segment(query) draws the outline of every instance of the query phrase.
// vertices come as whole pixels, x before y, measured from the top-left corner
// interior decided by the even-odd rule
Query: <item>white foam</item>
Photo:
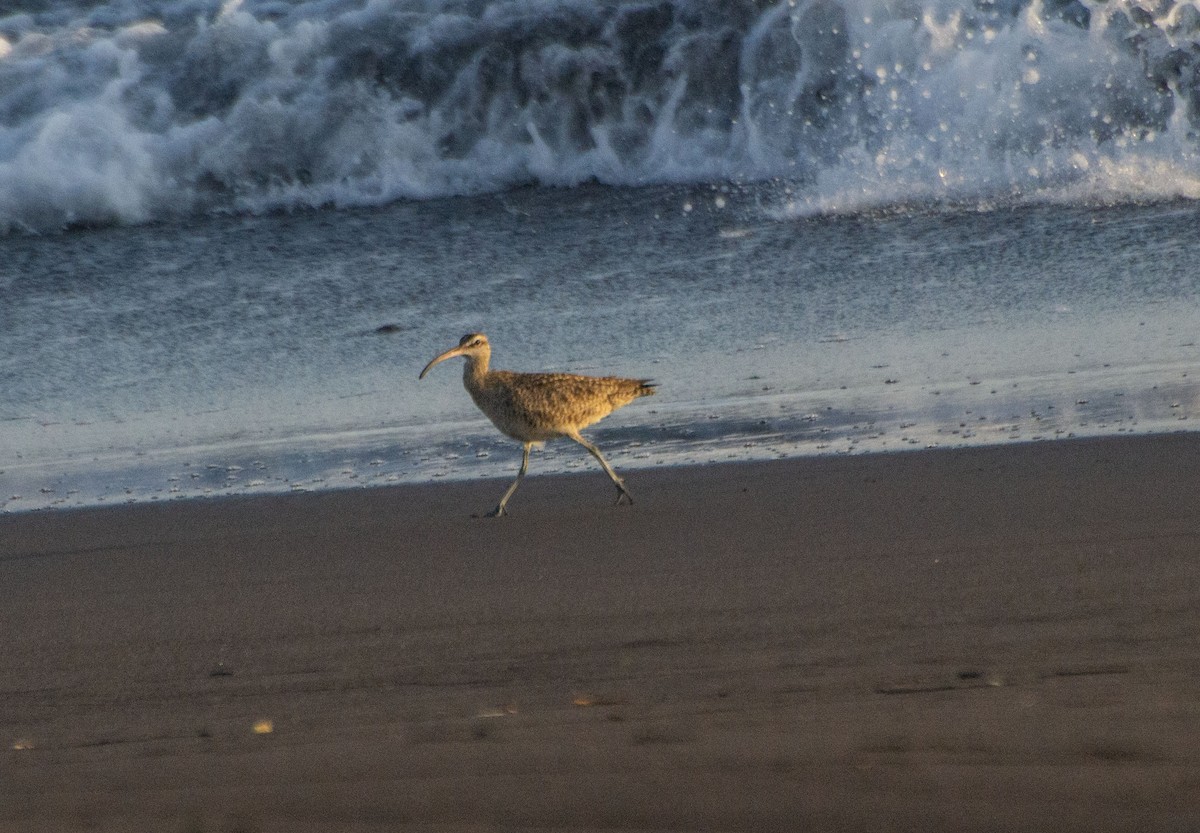
[[[1192,103],[1200,100],[1199,12],[1194,2],[1160,3],[1152,14],[1129,1],[1058,3],[1018,0],[981,4],[949,0],[785,0],[747,16],[743,4],[678,0],[652,5],[530,0],[468,5],[449,0],[419,4],[187,0],[149,4],[113,0],[106,4],[33,4],[0,19],[0,229],[50,229],[74,224],[139,222],[192,212],[377,204],[399,199],[478,193],[531,183],[568,186],[592,180],[621,185],[780,178],[793,188],[785,212],[845,211],[934,200],[1137,200],[1195,196],[1200,178]]]

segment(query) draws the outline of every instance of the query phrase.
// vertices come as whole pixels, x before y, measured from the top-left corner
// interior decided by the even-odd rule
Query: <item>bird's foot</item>
[[[497,517],[501,517],[507,515],[507,513],[503,504],[499,505],[485,516],[490,518]]]
[[[631,506],[634,502],[632,496],[624,486],[618,486],[618,496],[614,505],[620,505],[623,499],[627,501]]]

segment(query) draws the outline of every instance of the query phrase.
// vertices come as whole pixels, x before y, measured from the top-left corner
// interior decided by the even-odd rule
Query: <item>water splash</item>
[[[778,3],[554,0],[383,2],[240,0],[79,0],[65,3],[17,2],[0,22],[0,229],[8,231],[158,220],[196,213],[362,205],[501,190],[531,183],[568,186],[591,181],[623,185],[726,180],[780,180],[785,211],[804,214],[943,200],[989,202],[1034,199],[1117,202],[1200,194],[1196,128],[1200,115],[1200,11],[1194,3],[1062,0],[787,0]]]

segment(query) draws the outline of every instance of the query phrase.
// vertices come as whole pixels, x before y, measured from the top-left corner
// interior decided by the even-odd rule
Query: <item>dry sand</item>
[[[1196,831],[1200,818],[1200,435],[1191,434],[633,472],[627,480],[639,504],[616,508],[603,473],[528,478],[501,521],[470,517],[491,507],[505,484],[492,482],[0,516],[0,831],[379,831],[383,830],[1102,831]]]

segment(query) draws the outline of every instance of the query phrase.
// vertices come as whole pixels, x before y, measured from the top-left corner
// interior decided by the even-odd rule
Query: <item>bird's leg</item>
[[[527,471],[531,446],[531,443],[525,443],[523,449],[523,459],[517,477],[504,494],[499,503],[493,511],[487,517],[499,517],[506,514],[505,507],[507,502],[516,490],[520,484]]]
[[[621,503],[622,498],[626,499],[632,506],[633,500],[632,496],[625,486],[622,480],[603,457],[597,447],[582,437],[579,432],[567,435],[588,450],[598,461],[617,487],[618,493],[616,505]]]

